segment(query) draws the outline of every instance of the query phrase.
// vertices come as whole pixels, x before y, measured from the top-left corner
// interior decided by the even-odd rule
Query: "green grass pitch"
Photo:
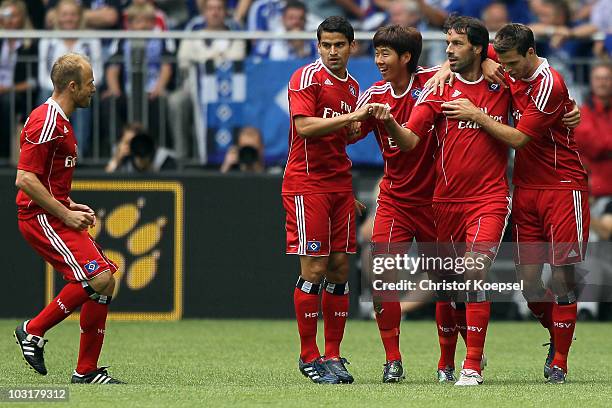
[[[503,407],[533,406],[572,407],[612,406],[612,377],[609,373],[612,356],[612,323],[579,323],[570,359],[569,383],[560,386],[545,384],[541,373],[546,350],[541,344],[547,340],[546,333],[537,322],[493,322],[489,327],[486,349],[489,361],[483,386],[466,389],[435,383],[438,349],[434,323],[425,321],[403,321],[401,340],[407,379],[399,384],[381,384],[384,354],[374,321],[348,321],[342,351],[352,364],[348,368],[357,380],[353,385],[322,386],[311,383],[297,371],[298,341],[295,321],[229,320],[186,320],[179,322],[109,322],[100,364],[112,365],[110,373],[130,384],[123,386],[100,386],[86,385],[70,386],[70,402],[58,406],[83,407],[153,407],[240,406],[365,406],[390,407],[394,406]],[[47,334],[46,359],[49,375],[42,377],[26,367],[12,336],[17,320],[1,320],[0,325],[0,387],[29,386],[62,386],[68,383],[76,360],[79,332],[77,322],[64,322]],[[456,363],[460,364],[465,351],[460,339]],[[25,406],[29,404],[10,404],[10,406]]]

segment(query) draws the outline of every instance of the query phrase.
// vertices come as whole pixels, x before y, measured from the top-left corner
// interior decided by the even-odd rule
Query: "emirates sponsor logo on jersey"
[[[77,161],[77,157],[75,156],[67,156],[65,160],[65,167],[68,168],[76,167]]]
[[[341,101],[340,104],[341,110],[344,112],[337,112],[332,109],[333,108],[325,107],[323,110],[323,118],[336,117],[341,115],[344,113],[348,113],[352,112],[352,108],[350,105],[343,101]]]
[[[481,127],[478,123],[470,121],[459,121],[458,125],[458,129],[478,129]],[[490,115],[488,114],[488,110],[485,106],[484,108],[480,108],[483,112],[496,121],[502,123],[503,117],[500,115]]]

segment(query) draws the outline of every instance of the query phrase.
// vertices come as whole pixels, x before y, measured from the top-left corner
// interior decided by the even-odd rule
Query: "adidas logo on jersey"
[[[64,125],[64,132],[66,135],[69,131],[68,128]]]
[[[568,257],[574,257],[578,256],[578,253],[573,249],[569,252]]]
[[[458,96],[462,94],[459,90],[455,90],[452,95],[451,97],[453,97],[453,98]]]
[[[334,85],[332,81],[328,78],[324,81],[325,86],[326,85],[334,86],[332,85]]]

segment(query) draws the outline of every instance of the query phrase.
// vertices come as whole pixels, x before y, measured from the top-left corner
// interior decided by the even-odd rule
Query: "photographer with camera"
[[[256,173],[262,173],[265,169],[264,156],[263,152],[264,148],[261,133],[257,128],[248,126],[241,129],[235,144],[228,149],[223,163],[220,170],[223,174],[232,171],[236,171]]]

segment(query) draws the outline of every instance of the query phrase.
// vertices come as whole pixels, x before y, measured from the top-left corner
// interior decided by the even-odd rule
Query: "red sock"
[[[454,308],[452,310],[452,314],[455,321],[456,326],[463,339],[464,342],[467,346],[467,332],[466,315],[466,311],[465,304],[458,309]]]
[[[80,339],[80,346],[77,366],[76,371],[80,374],[85,374],[97,369],[97,363],[102,348],[105,332],[105,326],[108,310],[108,304],[103,304],[93,300],[89,300],[83,304],[81,308],[80,323],[81,334]]]
[[[296,287],[294,291],[294,304],[298,328],[301,344],[300,358],[305,362],[310,362],[319,357],[320,353],[318,349],[316,341],[317,327],[317,323],[319,308],[319,295],[317,290],[315,293],[306,293],[301,289]]]
[[[557,366],[561,368],[567,373],[567,357],[573,339],[573,335],[576,323],[577,315],[577,304],[560,305],[555,303],[552,311],[553,323],[555,354],[551,366]]]
[[[463,368],[475,370],[479,373],[481,372],[480,366],[485,343],[486,334],[488,323],[490,316],[490,302],[486,301],[485,302],[471,303],[473,302],[466,303],[466,318],[467,326],[471,328],[467,333],[467,350],[466,359]]]
[[[440,349],[441,354],[438,365],[439,370],[448,367],[454,367],[454,360],[457,341],[457,329],[455,321],[453,317],[453,309],[450,302],[436,302],[436,320]]]
[[[553,311],[553,302],[528,302],[528,307],[534,316],[540,321],[541,325],[549,331],[550,337],[552,340],[553,338],[552,311]]]
[[[349,303],[349,295],[345,288],[348,288],[347,283],[343,284],[339,284],[327,283],[326,287],[323,291],[322,300],[322,309],[324,321],[325,355],[325,359],[338,358],[340,355],[340,346],[343,336],[346,322],[348,317]],[[339,294],[332,294],[331,291]]]
[[[385,349],[386,357],[387,362],[398,360],[401,360],[401,356],[399,347],[401,312],[400,302],[382,302],[380,313],[375,313],[378,327],[383,345]]]
[[[50,329],[62,321],[67,317],[78,307],[88,300],[90,297],[80,282],[72,282],[66,284],[55,299],[42,310],[36,317],[29,321],[26,329],[27,333],[39,336],[43,336]]]

